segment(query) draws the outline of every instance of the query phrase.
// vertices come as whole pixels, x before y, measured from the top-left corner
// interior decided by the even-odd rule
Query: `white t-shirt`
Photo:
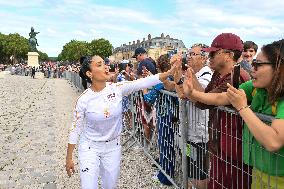
[[[122,97],[128,95],[133,92],[156,85],[162,82],[159,79],[159,75],[157,74],[147,77],[132,81],[125,81],[117,83],[107,83],[105,88],[99,92],[95,92],[90,88],[86,89],[77,100],[75,107],[74,114],[74,120],[71,127],[69,137],[69,144],[76,144],[81,133],[85,138],[86,138],[92,141],[107,141],[112,140],[116,138],[121,134],[122,126]]]
[[[208,121],[209,111],[207,110],[202,110],[196,107],[195,107],[194,103],[190,102],[188,104],[187,102],[188,114],[188,120],[189,124],[188,131],[188,141],[196,143],[207,143],[209,138],[208,131]],[[211,80],[213,73],[211,69],[208,66],[204,66],[200,71],[195,74],[199,82],[204,89],[205,89]]]

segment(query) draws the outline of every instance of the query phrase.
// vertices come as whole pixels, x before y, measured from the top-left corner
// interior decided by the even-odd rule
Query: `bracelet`
[[[250,108],[250,105],[246,105],[248,106],[245,106],[241,108],[238,110],[237,111],[239,112],[244,109],[249,108]]]

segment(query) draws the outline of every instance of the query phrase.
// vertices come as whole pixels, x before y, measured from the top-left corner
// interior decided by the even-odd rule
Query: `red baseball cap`
[[[213,41],[211,45],[211,47],[201,49],[206,52],[213,52],[221,49],[232,50],[237,50],[242,52],[243,50],[243,43],[239,36],[236,35],[232,33],[221,33],[223,34],[219,34]]]

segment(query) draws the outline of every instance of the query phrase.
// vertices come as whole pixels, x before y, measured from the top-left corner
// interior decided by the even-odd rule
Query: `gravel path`
[[[5,78],[0,79],[0,84],[1,88],[0,95],[0,160],[0,189],[13,188],[20,188],[35,189],[44,188],[49,189],[62,188],[75,189],[80,188],[78,171],[70,178],[67,177],[64,166],[68,134],[68,127],[72,121],[72,111],[74,103],[80,92],[64,79],[31,79],[30,77],[10,75],[6,75]],[[158,185],[153,183],[151,179],[155,170],[151,167],[151,163],[141,149],[135,149],[131,148],[123,154],[119,184],[119,188],[150,188],[171,188]],[[75,168],[78,170],[78,163]],[[76,153],[75,162],[77,163]]]

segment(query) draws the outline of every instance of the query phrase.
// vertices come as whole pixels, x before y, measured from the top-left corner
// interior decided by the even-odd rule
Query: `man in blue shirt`
[[[156,74],[157,72],[157,70],[155,66],[151,60],[147,57],[146,50],[144,48],[140,47],[136,49],[134,55],[133,54],[132,58],[137,58],[135,59],[139,62],[137,70],[137,74],[139,78],[142,76],[143,72],[143,67],[144,67],[153,74]]]

